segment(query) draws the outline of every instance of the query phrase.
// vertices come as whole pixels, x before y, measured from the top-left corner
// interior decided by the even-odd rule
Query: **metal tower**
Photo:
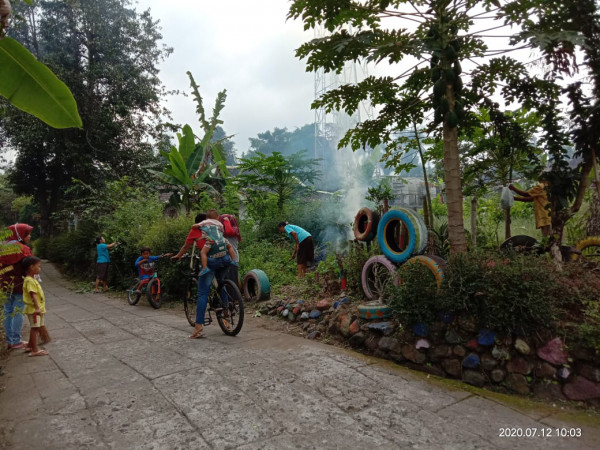
[[[334,111],[329,113],[322,107],[315,110],[315,141],[314,158],[321,158],[325,162],[325,152],[327,148],[323,144],[323,139],[336,145],[346,131],[362,121],[373,118],[373,109],[370,103],[362,101],[355,113],[351,116],[342,111]],[[368,77],[368,70],[366,62],[347,62],[341,73],[330,72],[326,73],[322,67],[315,71],[314,91],[316,100],[327,92],[338,88],[343,85],[350,84],[356,84]],[[315,29],[315,39],[326,37],[328,33],[323,26],[319,25]],[[325,170],[326,166],[321,168]]]

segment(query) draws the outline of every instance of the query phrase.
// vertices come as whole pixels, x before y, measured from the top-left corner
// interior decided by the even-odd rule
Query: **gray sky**
[[[186,71],[190,70],[199,86],[207,114],[211,115],[217,92],[227,89],[227,99],[221,117],[225,131],[233,137],[239,154],[249,148],[249,138],[276,127],[292,129],[314,122],[314,112],[309,108],[314,96],[314,74],[305,72],[305,64],[294,56],[295,48],[313,37],[312,32],[304,32],[300,21],[285,21],[289,5],[288,0],[210,0],[139,0],[136,9],[140,11],[150,8],[152,17],[160,22],[164,43],[175,50],[160,67],[160,77],[167,89],[178,89],[190,92]],[[183,124],[188,123],[198,135],[200,131],[193,98],[180,96],[169,97],[167,104],[172,113],[174,121]]]

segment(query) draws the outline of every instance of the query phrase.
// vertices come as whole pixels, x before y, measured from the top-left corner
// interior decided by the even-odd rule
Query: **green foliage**
[[[399,319],[402,324],[411,324],[423,322],[430,323],[434,321],[439,310],[440,295],[437,291],[436,281],[429,270],[420,264],[409,264],[411,265],[401,266],[400,271],[402,283],[397,287],[391,283],[387,284],[386,295],[388,299],[388,304]]]
[[[448,255],[450,251],[449,239],[448,230],[448,225],[446,220],[441,220],[431,228],[430,233],[430,238],[433,242],[433,253],[445,259]]]
[[[535,113],[524,110],[510,111],[501,111],[496,104],[490,101],[486,101],[486,107],[480,109],[475,116],[476,122],[461,138],[461,153],[465,191],[481,196],[487,193],[491,185],[495,186],[500,185],[507,186],[517,175],[528,171],[533,164],[538,164],[543,149],[533,144],[533,137],[540,125],[540,117]]]
[[[151,255],[159,255],[167,253],[176,253],[183,244],[193,222],[189,217],[182,216],[175,218],[170,218],[159,215],[152,220],[136,238],[124,254],[127,259],[123,260],[123,274],[121,287],[125,288],[130,281],[138,275],[133,264],[140,254],[139,249],[146,246],[151,247]],[[173,261],[167,257],[159,260],[156,267],[161,283],[161,288],[165,299],[171,299],[175,300],[182,299],[185,294],[186,285],[184,281],[189,268],[189,260]],[[120,255],[115,253],[115,259]]]
[[[94,267],[96,258],[95,243],[94,239],[98,234],[98,229],[97,224],[91,221],[82,221],[76,230],[51,238],[44,237],[37,240],[33,243],[37,256],[63,265],[67,272],[73,275],[85,277],[93,281]]]
[[[574,330],[578,338],[577,341],[582,343],[586,347],[594,349],[597,351],[600,350],[600,302],[596,300],[587,300],[583,302],[583,320],[575,326]]]
[[[433,322],[440,313],[452,313],[458,316],[471,317],[477,319],[477,326],[501,332],[519,332],[531,333],[539,329],[551,327],[561,311],[561,300],[554,295],[557,288],[557,274],[553,265],[545,259],[532,256],[498,254],[472,253],[450,256],[446,273],[446,281],[438,293],[432,273],[420,265],[411,265],[401,269],[402,285],[390,288],[390,302],[395,313],[403,323]]]
[[[539,328],[549,327],[558,314],[557,300],[552,294],[556,286],[556,269],[546,258],[529,255],[518,255],[472,253],[467,255],[453,255],[448,262],[447,289],[439,300],[439,310],[476,317],[480,327],[498,331],[531,332]]]
[[[385,178],[387,179],[383,179],[377,187],[369,187],[367,190],[367,195],[365,198],[366,200],[371,201],[376,204],[377,211],[382,215],[384,202],[385,200],[392,201],[395,197],[395,196],[391,187],[389,179]]]
[[[218,116],[224,107],[226,96],[225,90],[218,94],[212,116],[208,121],[206,118],[201,95],[193,77],[191,73],[187,71],[197,106],[196,110],[204,133],[203,138],[196,142],[192,128],[188,125],[184,126],[181,133],[177,134],[179,144],[178,148],[172,146],[168,152],[160,151],[167,162],[166,166],[161,171],[150,169],[148,170],[169,187],[168,191],[175,193],[174,198],[178,199],[179,195],[188,215],[193,206],[200,207],[203,195],[208,191],[218,193],[215,187],[225,183],[224,177],[229,177],[223,146],[223,142],[226,138],[216,141],[213,138],[218,125],[222,123]]]
[[[434,217],[439,218],[443,217],[447,217],[447,206],[444,202],[443,204],[439,198],[440,197],[436,197],[432,199],[432,208]]]
[[[4,96],[14,106],[38,118],[54,128],[69,128],[73,127],[82,128],[83,124],[78,112],[76,102],[70,90],[48,67],[41,63],[24,47],[14,39],[0,36],[0,66],[3,70],[0,80],[0,95]]]
[[[98,222],[99,227],[98,234],[104,236],[108,243],[118,242],[118,245],[109,250],[111,257],[113,282],[124,287],[130,280],[131,268],[135,260],[139,255],[140,239],[154,223],[162,218],[162,206],[158,200],[154,198],[149,199],[145,193],[139,191],[139,196],[125,201],[118,205],[110,216],[102,216]]]
[[[242,158],[238,166],[239,172],[236,182],[240,186],[240,191],[245,197],[247,202],[252,204],[250,214],[253,219],[259,219],[260,210],[269,204],[269,198],[275,197],[277,209],[283,210],[287,201],[295,195],[305,194],[309,190],[305,183],[312,183],[321,176],[316,167],[319,163],[315,160],[307,158],[304,150],[286,157],[277,151],[269,156],[259,153],[247,158]]]
[[[363,268],[368,259],[372,256],[382,254],[376,242],[372,242],[370,248],[365,244],[358,242],[352,242],[350,245],[346,257],[342,260],[347,282],[347,288],[350,294],[358,298],[362,298],[364,294],[363,294],[361,277]]]
[[[10,29],[11,36],[28,47],[42,63],[46,63],[71,89],[78,106],[85,131],[76,129],[57,130],[11,106],[5,101],[0,101],[0,148],[17,150],[16,160],[8,175],[16,193],[32,195],[40,208],[42,234],[50,235],[53,227],[53,213],[66,206],[65,191],[75,178],[96,189],[106,182],[127,175],[141,178],[140,166],[151,164],[154,158],[149,140],[160,136],[163,130],[159,123],[164,111],[160,104],[163,89],[156,66],[171,50],[159,44],[161,37],[157,25],[148,12],[138,14],[129,3],[114,0],[34,2],[31,8],[20,2],[14,5],[14,20]]]
[[[225,186],[223,190],[222,198],[222,203],[219,211],[223,214],[232,214],[238,216],[240,209],[241,205],[241,201],[239,191],[235,185],[230,183]]]
[[[250,270],[257,269],[263,270],[268,276],[272,289],[277,289],[284,285],[295,284],[297,273],[296,262],[289,260],[293,249],[292,243],[282,239],[277,241],[266,241],[262,240],[250,242],[245,236],[239,247],[240,259],[240,263],[239,272],[241,277]]]

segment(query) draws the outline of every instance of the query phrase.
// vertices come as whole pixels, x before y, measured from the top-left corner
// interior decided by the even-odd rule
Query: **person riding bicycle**
[[[155,262],[161,258],[165,256],[170,256],[173,254],[171,253],[155,256],[151,256],[151,247],[142,247],[140,250],[141,256],[137,258],[134,264],[138,272],[140,282],[135,292],[136,294],[140,294],[142,289],[144,285],[148,284],[149,280],[151,279],[155,272]]]
[[[189,337],[193,339],[201,338],[205,337],[203,330],[208,299],[208,295],[213,280],[216,274],[218,279],[221,279],[231,264],[235,264],[233,260],[234,253],[233,248],[224,237],[220,227],[215,224],[210,228],[206,223],[201,228],[200,223],[206,220],[206,214],[197,214],[195,223],[192,227],[184,244],[177,254],[172,257],[172,259],[180,259],[187,250],[195,243],[198,248],[206,254],[206,265],[199,274],[198,281],[196,316],[194,332]]]

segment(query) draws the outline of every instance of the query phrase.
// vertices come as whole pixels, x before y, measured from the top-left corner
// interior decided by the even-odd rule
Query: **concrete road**
[[[239,337],[226,337],[216,325],[208,327],[206,340],[188,340],[190,330],[181,311],[151,309],[143,299],[135,308],[123,300],[101,295],[75,293],[54,268],[46,262],[42,275],[48,305],[47,324],[54,341],[46,346],[50,357],[28,357],[22,352],[13,352],[7,361],[0,361],[5,373],[0,382],[0,447],[14,449],[148,448],[153,449],[327,449],[350,448],[481,449],[507,448],[547,449],[600,448],[600,429],[597,421],[587,419],[585,412],[568,422],[557,408],[503,404],[477,389],[453,389],[447,384],[373,358],[367,358],[330,346],[265,329],[266,318],[248,318]]]

